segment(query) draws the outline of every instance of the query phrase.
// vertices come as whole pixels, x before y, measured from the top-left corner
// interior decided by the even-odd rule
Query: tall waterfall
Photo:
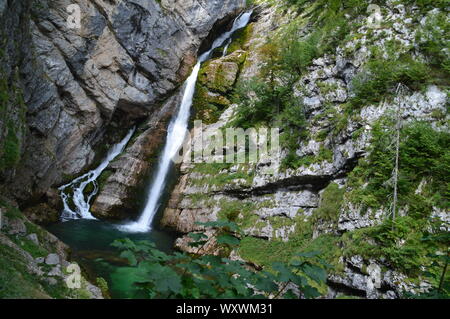
[[[115,159],[124,149],[130,140],[135,130],[133,127],[128,133],[124,139],[113,147],[108,153],[106,157],[97,168],[77,178],[68,184],[64,185],[59,188],[64,207],[61,217],[62,220],[81,219],[79,218],[88,219],[95,219],[90,212],[90,205],[92,198],[98,193],[98,185],[96,181],[103,171],[107,168],[111,161]],[[85,191],[89,184],[92,184],[93,190],[86,196]],[[72,200],[75,210],[70,207],[70,200]]]
[[[223,34],[214,41],[210,50],[201,55],[190,76],[186,81],[183,97],[179,111],[177,115],[169,125],[166,143],[159,162],[157,173],[155,177],[148,196],[146,205],[140,218],[137,222],[122,226],[121,229],[132,232],[145,232],[150,230],[153,219],[159,208],[159,202],[166,183],[166,179],[173,159],[177,154],[183,143],[187,133],[189,116],[195,91],[195,88],[201,64],[209,59],[214,50],[222,46],[230,39],[234,32],[244,27],[249,23],[253,11],[242,13],[237,17],[234,22],[231,30]]]

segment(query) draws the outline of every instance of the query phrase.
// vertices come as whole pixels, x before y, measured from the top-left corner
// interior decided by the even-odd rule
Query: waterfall
[[[61,198],[64,206],[61,218],[64,221],[83,218],[84,219],[95,219],[90,212],[90,203],[92,199],[98,192],[98,185],[96,181],[103,171],[107,168],[111,161],[115,159],[120,153],[122,153],[134,133],[135,127],[128,132],[128,133],[124,139],[114,146],[108,153],[106,157],[97,168],[77,178],[68,184],[64,185],[59,188]],[[93,190],[87,196],[84,194],[86,189],[89,184],[92,184]],[[72,210],[69,203],[71,199],[76,210]],[[72,191],[72,196],[69,196],[70,190]]]
[[[239,15],[235,20],[232,27],[231,32],[227,38],[223,51],[222,57],[226,56],[228,52],[228,49],[232,42],[233,41],[232,36],[234,32],[246,26],[248,23],[250,19],[252,12],[252,11],[248,12],[244,12]],[[246,23],[243,26],[242,23]]]
[[[182,101],[177,115],[171,122],[168,129],[166,144],[159,161],[157,172],[150,190],[145,207],[141,216],[137,222],[119,227],[124,231],[135,232],[145,232],[151,230],[151,226],[153,219],[159,208],[159,202],[166,183],[166,179],[173,159],[177,154],[183,143],[188,130],[188,122],[198,76],[200,69],[202,63],[208,60],[215,49],[224,45],[226,41],[230,39],[234,32],[244,27],[249,23],[253,11],[249,11],[242,14],[237,17],[234,22],[231,30],[223,34],[214,41],[210,50],[201,55],[191,74],[186,81]]]

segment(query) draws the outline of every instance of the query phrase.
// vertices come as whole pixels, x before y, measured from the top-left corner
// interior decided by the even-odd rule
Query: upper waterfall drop
[[[97,168],[77,178],[71,182],[59,188],[64,207],[61,217],[62,220],[83,219],[96,219],[90,212],[90,203],[92,199],[98,192],[98,186],[96,180],[101,174],[116,157],[121,154],[135,132],[135,128],[132,128],[121,142],[113,146],[113,148],[108,153],[106,157]],[[92,183],[94,188],[86,198],[85,193],[87,186]],[[69,204],[71,198],[76,209],[72,210]],[[65,192],[71,189],[73,193],[72,198]]]
[[[153,219],[159,208],[159,202],[166,183],[166,179],[173,159],[181,147],[188,131],[188,123],[197,80],[202,63],[208,60],[215,49],[224,45],[236,31],[245,27],[250,21],[253,10],[241,14],[236,18],[230,31],[224,33],[215,40],[209,50],[201,55],[191,74],[186,81],[182,100],[178,114],[171,122],[168,129],[167,141],[159,161],[158,169],[153,182],[145,207],[141,216],[138,221],[127,225],[120,226],[120,229],[130,232],[146,232],[151,230],[151,226]]]

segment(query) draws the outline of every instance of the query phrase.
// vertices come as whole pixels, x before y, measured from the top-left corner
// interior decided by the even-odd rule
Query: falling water
[[[98,185],[96,181],[103,171],[107,168],[111,161],[115,159],[124,149],[130,140],[135,130],[133,127],[121,142],[115,145],[108,153],[106,157],[97,168],[77,178],[70,183],[59,188],[64,207],[61,217],[63,221],[82,218],[85,219],[95,219],[90,212],[90,203],[92,199],[98,192]],[[93,184],[93,189],[86,197],[85,191],[89,184]],[[72,210],[69,203],[71,199],[76,210]]]
[[[183,143],[188,129],[188,122],[197,80],[201,64],[210,58],[212,52],[216,49],[224,45],[226,41],[230,39],[234,32],[244,27],[249,23],[253,11],[243,13],[237,17],[231,30],[223,34],[213,42],[211,49],[200,56],[190,76],[186,81],[183,97],[179,111],[176,117],[172,121],[169,126],[166,144],[161,156],[157,173],[150,191],[143,213],[138,221],[127,225],[121,226],[121,230],[132,232],[145,232],[150,230],[153,219],[159,208],[159,201],[166,184],[166,179],[173,159],[177,154]]]
[[[246,26],[248,23],[250,19],[252,12],[252,11],[248,12],[244,12],[239,15],[235,20],[233,24],[233,26],[228,37],[225,44],[222,57],[224,57],[227,55],[229,47],[231,44],[233,40],[231,36],[236,31]],[[246,24],[242,26],[243,21]]]

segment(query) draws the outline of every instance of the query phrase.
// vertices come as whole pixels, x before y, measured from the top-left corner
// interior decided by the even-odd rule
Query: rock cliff
[[[371,74],[366,73],[374,58],[373,51],[387,47],[382,59],[398,61],[405,54],[412,54],[415,59],[422,59],[424,54],[420,50],[420,29],[413,21],[419,21],[425,26],[439,10],[428,11],[389,2],[383,8],[383,25],[373,29],[366,23],[365,17],[359,15],[353,25],[347,20],[346,34],[332,49],[315,57],[294,83],[290,107],[298,103],[302,106],[306,122],[302,136],[292,134],[287,137],[295,145],[289,150],[284,143],[281,154],[252,164],[200,164],[186,163],[181,166],[181,176],[162,219],[162,224],[184,234],[205,230],[198,224],[226,218],[235,222],[244,230],[245,235],[237,252],[243,259],[254,264],[264,265],[270,260],[279,261],[297,250],[314,248],[325,251],[335,267],[328,279],[329,289],[328,296],[335,297],[342,293],[359,297],[380,298],[397,298],[405,291],[414,291],[417,275],[407,276],[396,261],[389,260],[389,253],[371,254],[371,244],[383,246],[382,242],[367,238],[369,244],[358,250],[352,245],[361,245],[364,240],[357,242],[351,236],[360,236],[384,225],[391,215],[390,195],[377,204],[369,203],[370,191],[375,192],[370,180],[364,180],[362,172],[378,150],[374,147],[380,137],[380,125],[387,119],[396,118],[405,128],[418,122],[448,137],[448,96],[445,84],[424,82],[419,88],[413,85],[403,90],[394,87],[378,102],[367,100],[356,105],[355,100],[359,93],[357,86],[361,77],[377,76],[375,71]],[[198,118],[209,124],[203,128],[203,137],[223,127],[234,125],[235,117],[245,105],[244,99],[236,101],[229,92],[255,77],[264,77],[272,49],[271,42],[278,38],[282,47],[287,41],[286,29],[305,39],[321,26],[312,18],[315,7],[306,5],[299,12],[268,5],[259,10],[257,20],[248,26],[233,43],[234,49],[228,56],[215,59],[203,68],[204,77],[200,83],[194,105]],[[436,201],[421,209],[422,216],[439,216],[441,224],[448,222],[448,213],[441,214],[447,200]],[[406,220],[411,216],[418,219],[412,198],[408,197],[399,210],[399,215]],[[418,189],[410,191],[423,200],[430,192],[421,186],[432,183],[426,175],[413,184]],[[188,250],[189,235],[177,240],[179,249]],[[237,54],[245,57],[241,64],[229,65],[230,58]],[[395,125],[383,126],[384,134],[395,135]],[[385,142],[383,146],[385,153],[391,152],[394,141]],[[387,176],[382,187],[388,190],[392,185],[392,177]],[[422,277],[419,290],[430,286]],[[379,284],[375,286],[371,280],[379,273]],[[357,197],[370,188],[368,197]],[[381,174],[383,167],[376,167],[376,174]],[[217,86],[218,76],[226,78]],[[276,174],[267,174],[268,166]],[[394,44],[396,49],[389,52],[389,47]]]
[[[9,105],[18,105],[2,111],[0,142],[10,145],[11,150],[2,161],[2,184],[6,183],[11,194],[22,201],[40,200],[50,187],[57,185],[86,169],[107,149],[100,145],[106,145],[136,122],[158,113],[162,102],[172,94],[187,76],[202,43],[212,30],[219,29],[243,8],[245,1],[238,0],[222,1],[101,1],[34,1],[28,0],[19,2],[1,1],[1,34],[5,49],[2,55],[3,90],[10,92]],[[79,26],[68,16],[73,5],[80,13]]]
[[[129,189],[121,185],[138,187],[150,166],[151,161],[162,142],[167,122],[177,105],[179,87],[189,73],[202,46],[208,44],[211,34],[224,28],[245,6],[245,0],[191,0],[187,1],[121,0],[108,1],[100,0],[30,0],[18,1],[0,0],[0,176],[0,248],[2,252],[0,298],[103,298],[100,289],[82,278],[80,288],[72,290],[66,288],[65,281],[70,278],[67,267],[71,266],[69,249],[55,237],[34,223],[44,224],[57,221],[61,204],[55,188],[87,170],[104,156],[110,145],[120,140],[131,127],[138,125],[137,135],[126,152],[107,172],[115,171],[119,186],[113,182],[102,188],[102,193],[93,209],[112,217],[109,208],[118,205],[125,210]],[[100,281],[99,286],[106,289]]]

